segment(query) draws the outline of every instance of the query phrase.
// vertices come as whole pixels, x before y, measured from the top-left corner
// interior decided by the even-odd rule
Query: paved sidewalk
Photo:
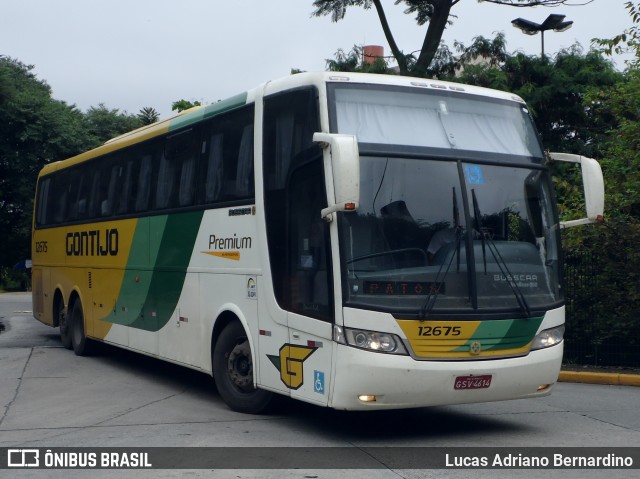
[[[559,381],[564,382],[585,383],[596,384],[613,385],[636,386],[640,387],[640,374],[615,373],[603,372],[589,372],[564,370],[560,372]]]

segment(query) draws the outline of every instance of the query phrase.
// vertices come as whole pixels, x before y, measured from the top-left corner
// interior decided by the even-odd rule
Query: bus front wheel
[[[216,341],[212,356],[214,379],[220,396],[231,409],[238,412],[253,414],[259,414],[267,409],[273,398],[273,393],[263,390],[254,387],[253,374],[254,370],[250,345],[245,331],[241,323],[234,321],[224,328]]]

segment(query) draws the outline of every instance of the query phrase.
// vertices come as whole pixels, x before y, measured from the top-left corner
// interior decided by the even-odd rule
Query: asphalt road
[[[116,348],[104,347],[93,357],[78,357],[60,346],[57,331],[41,324],[31,316],[30,296],[23,294],[0,294],[0,322],[6,327],[0,334],[0,448],[57,447],[304,447],[340,447],[357,451],[370,447],[554,447],[640,447],[640,388],[583,384],[559,383],[551,396],[543,399],[369,413],[340,412],[284,400],[275,413],[262,416],[244,415],[230,411],[220,399],[211,378],[202,374]],[[423,477],[490,478],[515,477],[638,478],[639,470],[476,470],[379,468],[368,470],[355,469],[341,470],[337,463],[335,469],[316,469],[258,470],[254,469],[121,471],[105,470],[90,471],[90,477],[209,477],[234,478],[257,477],[327,478],[414,478]],[[87,477],[88,471],[42,470],[0,471],[0,477]]]

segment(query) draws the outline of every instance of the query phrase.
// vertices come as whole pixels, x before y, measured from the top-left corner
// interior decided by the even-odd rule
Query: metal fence
[[[574,365],[620,367],[640,368],[640,349],[636,341],[621,334],[612,336],[610,332],[611,316],[616,312],[604,309],[600,296],[599,281],[604,281],[599,276],[603,266],[599,263],[603,260],[599,255],[591,253],[570,253],[565,258],[565,288],[566,310],[565,352],[564,359],[565,364]],[[604,320],[609,319],[608,326]]]

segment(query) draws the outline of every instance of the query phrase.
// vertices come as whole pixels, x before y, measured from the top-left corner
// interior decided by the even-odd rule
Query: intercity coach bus
[[[539,397],[549,394],[558,377],[562,357],[565,314],[561,277],[560,227],[596,221],[604,212],[603,176],[596,160],[570,155],[544,153],[524,101],[513,94],[433,80],[347,73],[304,73],[273,81],[245,93],[126,134],[82,155],[46,166],[38,176],[33,227],[33,300],[35,318],[60,330],[61,344],[83,356],[97,340],[212,374],[221,398],[234,410],[256,414],[267,407],[276,393],[322,406],[350,410],[417,407]],[[549,168],[553,160],[579,163],[583,180],[586,218],[563,224],[558,220]]]

